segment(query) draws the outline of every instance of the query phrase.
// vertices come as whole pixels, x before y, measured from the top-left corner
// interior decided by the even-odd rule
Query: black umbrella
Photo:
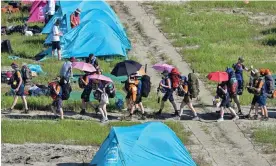
[[[135,61],[129,60],[125,60],[125,61],[117,63],[113,70],[112,70],[111,74],[115,76],[123,76],[127,75],[128,76],[139,71],[142,66],[141,64]]]

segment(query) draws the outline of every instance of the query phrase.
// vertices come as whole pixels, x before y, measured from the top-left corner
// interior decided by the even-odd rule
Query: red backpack
[[[171,71],[171,74],[170,72],[169,76],[171,80],[172,87],[174,90],[179,87],[180,81],[180,76],[181,78],[180,73],[177,68],[173,68]]]
[[[57,84],[56,82],[50,82],[48,85],[48,87],[50,91],[50,96],[53,97],[51,98],[55,100],[57,97],[57,96],[54,90],[54,86],[55,88]]]

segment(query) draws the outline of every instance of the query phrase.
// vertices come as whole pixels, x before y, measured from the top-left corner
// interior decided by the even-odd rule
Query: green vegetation
[[[216,71],[223,71],[227,66],[231,67],[235,63],[236,63],[239,56],[243,56],[245,59],[245,64],[248,68],[252,65],[256,68],[269,68],[274,73],[276,73],[276,67],[275,63],[276,59],[276,50],[275,43],[276,39],[275,26],[276,24],[267,26],[251,22],[248,15],[238,14],[233,13],[231,14],[220,11],[214,11],[213,8],[222,9],[231,9],[241,7],[253,12],[258,12],[275,13],[276,3],[274,2],[250,2],[248,6],[241,2],[211,2],[189,2],[179,5],[171,5],[159,3],[153,3],[153,5],[156,15],[161,21],[161,29],[174,41],[173,46],[184,48],[180,51],[183,56],[183,59],[190,63],[192,68],[201,74],[201,77],[207,81],[205,77],[209,72]],[[245,94],[240,98],[243,105],[251,103],[252,97],[245,89]],[[244,72],[244,77],[247,84],[249,73]],[[268,99],[269,105],[275,106],[276,102]],[[200,48],[194,49],[189,49],[188,46],[197,46]],[[215,83],[207,82],[215,87]]]
[[[106,125],[102,125],[94,121],[85,121],[69,120],[59,121],[41,120],[37,121],[31,120],[1,120],[2,128],[2,143],[8,143],[21,144],[29,142],[36,143],[70,144],[81,145],[100,145],[104,140],[108,134],[112,126],[129,126],[134,125],[140,122],[111,122]],[[190,133],[186,132],[182,126],[179,122],[173,122],[165,122],[177,135],[183,142],[183,143],[187,144]]]
[[[272,127],[260,127],[254,130],[253,135],[254,140],[257,142],[268,144],[273,146],[271,148],[271,146],[269,147],[273,150],[272,151],[276,152],[276,127],[274,126]]]

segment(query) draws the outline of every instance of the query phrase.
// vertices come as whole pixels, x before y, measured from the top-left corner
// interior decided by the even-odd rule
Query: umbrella
[[[125,61],[117,63],[113,70],[112,70],[111,74],[117,76],[123,76],[128,75],[128,76],[134,73],[135,73],[141,69],[142,65],[139,63],[135,61],[129,60],[125,60]]]
[[[72,68],[78,69],[82,71],[93,72],[97,71],[96,70],[92,64],[90,64],[83,62],[73,62],[72,64]]]
[[[102,75],[95,74],[93,75],[89,75],[88,78],[93,79],[101,80],[102,81],[113,82],[112,79],[106,76]]]
[[[210,80],[217,82],[221,82],[230,80],[229,79],[228,74],[227,72],[215,71],[217,72],[212,72],[208,74],[207,78]]]
[[[158,63],[158,64],[153,65],[153,67],[155,70],[163,72],[165,70],[169,71],[170,73],[171,71],[174,67],[172,66],[171,65]]]

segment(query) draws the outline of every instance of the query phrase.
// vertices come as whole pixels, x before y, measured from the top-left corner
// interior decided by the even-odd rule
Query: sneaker
[[[105,122],[108,122],[110,120],[107,118],[105,118]]]
[[[222,117],[218,119],[217,122],[220,122],[224,121],[224,117],[223,119]]]
[[[181,116],[177,116],[176,115],[175,120],[181,120]]]
[[[28,114],[30,112],[28,111],[30,110],[26,109],[20,113],[24,114]]]
[[[258,119],[258,115],[254,115],[253,118],[253,120],[257,120]]]
[[[269,119],[269,117],[263,117],[259,120],[264,121],[268,121]]]
[[[86,113],[85,109],[82,109],[80,113],[82,115],[84,115]]]
[[[153,113],[157,116],[161,115],[161,111],[159,109],[159,111],[155,113]]]
[[[106,122],[106,120],[107,119],[103,118],[99,121],[102,123]]]
[[[237,115],[231,120],[235,121],[239,119],[239,116]]]
[[[198,121],[200,120],[198,116],[196,116],[191,120]]]
[[[179,112],[176,110],[174,114],[174,116],[179,116]]]

